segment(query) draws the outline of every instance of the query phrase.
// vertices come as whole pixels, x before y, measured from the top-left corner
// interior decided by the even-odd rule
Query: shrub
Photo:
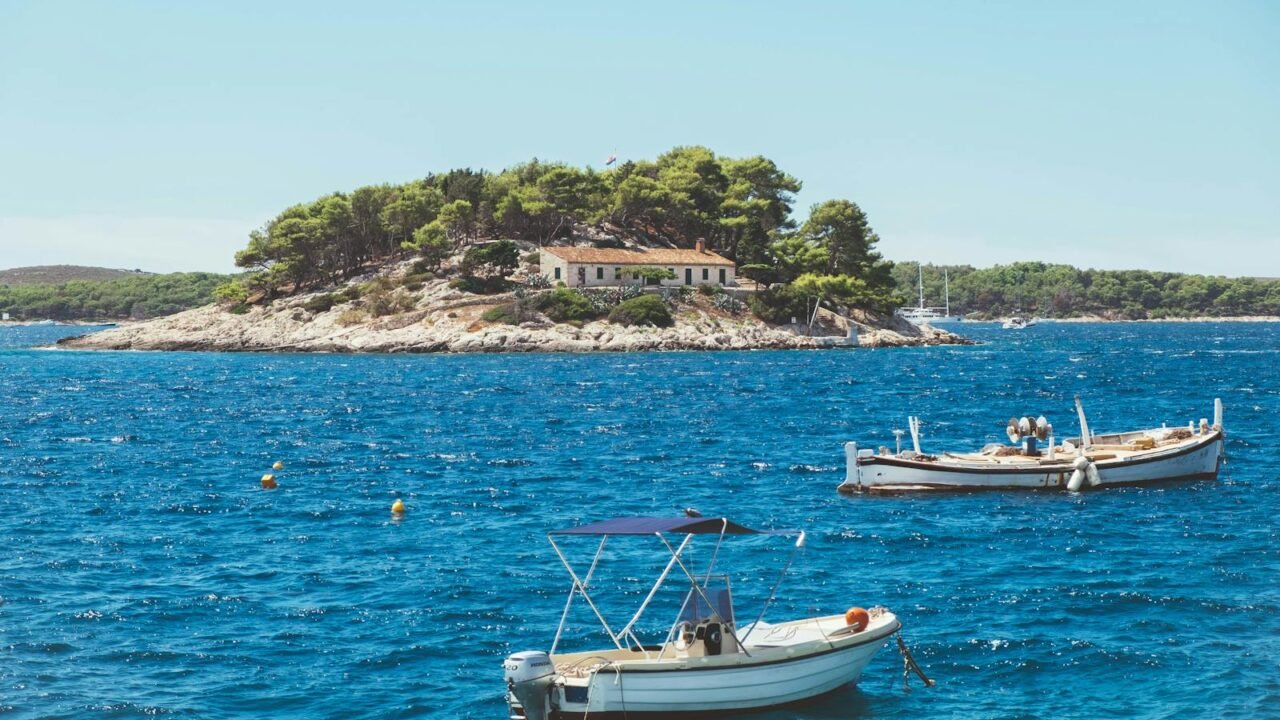
[[[336,305],[346,301],[346,298],[340,295],[332,293],[318,295],[305,302],[303,306],[305,310],[313,314],[323,313],[327,311]]]
[[[218,301],[232,305],[236,305],[246,303],[249,294],[243,284],[236,280],[230,280],[216,287],[213,292],[214,296]]]
[[[522,258],[522,263],[529,265],[540,265],[541,252],[535,250],[525,254]]]
[[[595,308],[590,300],[579,293],[565,288],[559,288],[537,298],[536,303],[537,309],[552,320],[558,322],[581,321],[587,321],[595,319],[600,315],[600,311]]]
[[[648,295],[638,297],[623,301],[612,310],[608,317],[610,322],[626,326],[639,325],[651,325],[659,327],[668,327],[675,324],[667,306],[657,296]]]
[[[502,305],[493,307],[485,311],[481,316],[484,321],[497,324],[505,324],[514,325],[519,323],[519,316],[513,305]]]
[[[712,296],[721,294],[725,291],[720,286],[708,284],[699,284],[697,287],[697,291],[704,296]]]
[[[362,323],[368,318],[368,314],[363,309],[352,308],[344,311],[339,315],[336,321],[338,325],[347,326],[356,325]]]
[[[416,299],[402,289],[390,290],[387,283],[376,281],[370,284],[370,288],[365,295],[365,307],[372,316],[379,317],[408,311],[414,309],[417,303]]]
[[[449,286],[472,294],[487,295],[496,294],[507,291],[512,286],[511,282],[502,277],[489,277],[461,276],[450,281]]]
[[[461,272],[467,276],[492,277],[504,277],[518,266],[519,258],[519,247],[509,239],[494,242],[472,247],[465,254],[460,266]]]
[[[230,307],[228,311],[232,314],[240,315],[247,314],[252,306],[246,303],[239,303]]]
[[[425,282],[435,278],[435,274],[431,272],[423,272],[421,273],[411,273],[404,276],[401,281],[404,286],[416,285],[420,288]]]
[[[746,309],[746,305],[740,300],[727,293],[714,296],[713,302],[714,306],[723,311],[733,314],[738,314],[742,312]]]
[[[661,296],[663,301],[669,306],[673,308],[679,304],[683,304],[688,302],[693,293],[692,288],[686,286],[662,287]]]
[[[524,284],[526,288],[535,289],[547,289],[551,288],[552,284],[549,278],[543,274],[532,274],[527,277]]]
[[[776,324],[785,324],[790,322],[793,317],[799,320],[806,320],[807,313],[811,311],[810,300],[787,285],[773,287],[755,294],[748,300],[751,311],[765,321]]]

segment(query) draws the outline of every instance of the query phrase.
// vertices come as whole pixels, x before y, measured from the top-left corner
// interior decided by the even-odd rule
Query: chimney
[[[705,254],[705,244],[704,239],[698,238],[696,241],[696,251],[699,253]]]

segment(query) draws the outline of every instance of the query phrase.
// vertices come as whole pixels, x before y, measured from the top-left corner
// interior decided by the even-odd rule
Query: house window
[[[604,278],[604,271],[603,267],[596,267],[596,279],[600,280]]]
[[[614,267],[614,280],[622,280],[622,270],[618,267]]]
[[[561,269],[560,267],[556,267],[554,271],[554,277],[557,281],[561,279]]]
[[[702,280],[705,281],[709,280],[709,268],[702,268]]]
[[[726,271],[723,267],[719,271],[719,285],[726,285]]]

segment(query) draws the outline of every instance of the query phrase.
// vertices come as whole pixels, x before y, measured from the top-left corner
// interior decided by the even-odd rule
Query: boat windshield
[[[695,625],[704,620],[717,616],[722,622],[734,623],[733,606],[728,575],[714,575],[700,583],[702,592],[691,586],[685,598],[680,618],[681,622],[688,622]],[[708,606],[707,598],[712,601],[716,607]]]

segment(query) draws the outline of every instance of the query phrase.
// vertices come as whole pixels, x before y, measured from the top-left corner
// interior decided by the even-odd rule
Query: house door
[[[726,271],[723,267],[719,271],[719,285],[726,285]]]
[[[693,285],[693,272],[692,268],[686,268],[685,273],[685,285]]]

